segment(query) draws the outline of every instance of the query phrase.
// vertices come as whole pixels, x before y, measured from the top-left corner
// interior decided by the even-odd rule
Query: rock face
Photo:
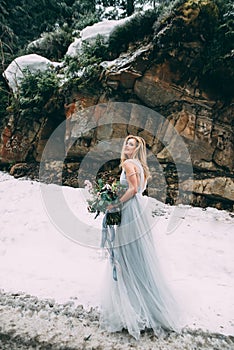
[[[169,19],[159,26],[155,38],[144,45],[134,47],[111,62],[102,62],[103,71],[101,77],[102,89],[90,92],[86,91],[72,94],[72,103],[64,105],[64,114],[56,121],[46,118],[26,124],[22,119],[18,125],[15,116],[11,116],[5,123],[1,131],[0,159],[2,163],[35,161],[39,162],[47,140],[58,124],[58,120],[64,120],[66,124],[62,146],[60,141],[54,145],[54,155],[59,147],[66,149],[66,159],[64,163],[64,183],[73,186],[83,185],[76,179],[79,166],[87,155],[91,156],[90,168],[86,168],[86,173],[96,173],[93,169],[104,170],[112,169],[115,174],[119,173],[118,160],[123,139],[127,134],[136,134],[145,138],[150,155],[149,160],[152,173],[152,179],[149,185],[149,194],[169,203],[191,203],[202,206],[213,205],[219,208],[233,209],[234,199],[234,181],[233,112],[233,99],[217,96],[201,79],[199,65],[207,43],[209,33],[205,33],[202,26],[205,22],[204,13],[201,9],[202,3],[210,17],[215,16],[216,10],[211,1],[203,0],[198,7],[189,8],[189,0],[179,9],[175,18]],[[99,156],[106,155],[102,164]],[[180,43],[174,41],[176,37],[180,37]],[[92,152],[98,144],[98,152]],[[19,164],[14,173],[19,173]],[[223,70],[223,75],[230,73]],[[112,140],[120,140],[113,144]]]

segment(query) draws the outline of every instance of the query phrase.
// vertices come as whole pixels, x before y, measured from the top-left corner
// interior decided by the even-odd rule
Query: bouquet
[[[119,181],[115,180],[111,183],[109,182],[105,182],[103,178],[99,178],[93,187],[89,180],[84,181],[85,187],[89,192],[91,194],[91,198],[87,200],[88,204],[88,211],[92,213],[96,213],[95,218],[96,219],[100,213],[106,213],[106,221],[107,225],[119,225],[121,222],[121,208],[119,204],[118,205],[118,200],[119,196],[123,193],[123,186],[121,186]],[[110,204],[114,204],[114,208],[108,211],[107,208]]]

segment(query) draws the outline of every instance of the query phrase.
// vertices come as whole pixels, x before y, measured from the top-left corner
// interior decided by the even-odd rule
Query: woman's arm
[[[120,203],[126,202],[136,194],[138,190],[138,177],[137,179],[138,170],[135,165],[131,162],[130,161],[124,163],[124,169],[126,173],[126,177],[128,182],[128,188],[124,194],[119,200]]]
[[[138,189],[138,183],[137,174],[140,172],[132,162],[125,162],[123,166],[126,173],[126,177],[128,182],[128,188],[121,198],[119,198],[118,203],[121,204],[127,201],[131,198],[137,193]],[[118,204],[111,204],[106,208],[109,210],[110,210],[116,206],[118,206]]]

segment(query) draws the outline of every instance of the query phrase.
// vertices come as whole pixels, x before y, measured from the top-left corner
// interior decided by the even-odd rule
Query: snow
[[[131,18],[131,17],[132,16],[117,20],[104,20],[100,22],[96,23],[91,26],[88,26],[83,29],[80,33],[80,37],[75,39],[73,43],[70,44],[66,53],[66,56],[70,56],[72,57],[76,56],[80,54],[82,50],[82,42],[87,41],[85,42],[94,43],[98,35],[101,35],[106,42],[108,41],[110,35],[117,27],[122,25]]]
[[[8,85],[12,88],[13,92],[17,92],[17,90],[24,75],[24,70],[28,69],[31,73],[34,73],[38,71],[45,71],[53,67],[55,67],[61,65],[61,63],[55,62],[53,62],[46,58],[42,56],[35,54],[29,54],[22,56],[18,57],[12,61],[5,71],[4,70],[3,77],[5,78],[8,83]]]
[[[55,185],[43,185],[38,182],[25,179],[16,179],[4,172],[0,172],[0,213],[1,217],[0,228],[0,289],[9,292],[23,292],[42,298],[52,298],[61,303],[73,300],[87,308],[100,305],[98,294],[104,282],[103,277],[106,266],[109,262],[98,246],[101,239],[101,216],[94,221],[93,214],[86,212],[86,190]],[[167,279],[173,292],[188,315],[188,327],[226,334],[234,334],[234,265],[233,250],[234,242],[233,215],[224,211],[219,211],[213,208],[204,209],[181,205],[177,208],[172,207],[162,204],[151,198],[149,202],[158,209],[155,217],[154,238],[157,252]],[[44,200],[43,190],[45,186],[51,191],[62,193],[68,209],[76,219],[73,228],[82,234],[73,237],[62,230],[56,224]],[[172,219],[178,224],[172,233],[168,234],[168,226]],[[90,232],[95,235],[88,245],[85,236],[90,237]],[[64,219],[66,222],[66,211],[64,211]]]
[[[74,57],[80,54],[78,53],[81,53],[82,49],[82,39],[80,38],[75,38],[75,40],[70,44],[66,53],[66,56]]]

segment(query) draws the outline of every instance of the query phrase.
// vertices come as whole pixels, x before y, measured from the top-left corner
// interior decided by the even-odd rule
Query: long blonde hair
[[[149,168],[147,164],[146,144],[145,140],[141,137],[139,136],[129,135],[125,138],[121,154],[121,161],[120,166],[122,167],[125,160],[129,159],[126,157],[124,152],[125,146],[128,140],[131,139],[131,138],[136,140],[136,148],[133,154],[132,158],[134,159],[138,159],[140,162],[142,166],[144,171],[144,174],[146,181],[149,177],[150,179],[150,173]]]

